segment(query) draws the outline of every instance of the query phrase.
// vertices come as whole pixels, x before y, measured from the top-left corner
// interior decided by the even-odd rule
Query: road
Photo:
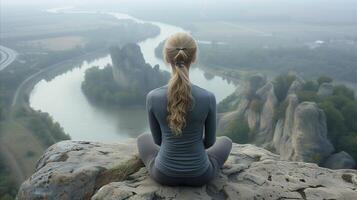
[[[0,61],[0,71],[4,69],[10,65],[16,58],[18,54],[17,53],[17,52],[9,48],[0,45],[0,56],[1,54]]]
[[[23,97],[24,93],[26,93],[26,89],[28,88],[32,89],[34,85],[38,82],[37,78],[42,77],[44,73],[47,73],[54,69],[58,68],[67,64],[71,64],[72,62],[76,60],[83,59],[88,56],[93,56],[101,52],[105,52],[107,48],[102,48],[100,49],[99,49],[89,53],[85,53],[84,55],[79,56],[58,62],[59,63],[54,64],[42,69],[31,75],[24,80],[22,82],[18,87],[15,92],[11,105],[11,110],[13,110],[21,101]]]

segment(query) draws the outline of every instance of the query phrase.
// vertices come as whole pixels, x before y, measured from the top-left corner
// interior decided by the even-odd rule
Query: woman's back
[[[216,119],[216,102],[214,94],[204,89],[192,84],[192,95],[194,99],[193,108],[186,114],[186,125],[182,130],[182,135],[177,135],[173,134],[167,123],[167,85],[155,89],[148,93],[147,98],[147,106],[151,131],[156,144],[161,145],[158,155],[155,159],[155,165],[161,172],[169,176],[176,177],[193,177],[198,176],[204,173],[210,165],[205,149],[213,145],[215,141]],[[204,141],[203,138],[203,132],[204,134]]]
[[[182,185],[201,186],[214,178],[228,157],[233,142],[227,137],[221,137],[216,140],[216,100],[214,94],[191,83],[189,76],[189,70],[191,65],[196,59],[197,45],[194,39],[188,33],[176,33],[168,38],[164,43],[163,52],[163,56],[166,63],[170,64],[172,71],[171,77],[167,85],[154,89],[147,94],[146,104],[151,134],[141,134],[138,138],[137,144],[140,158],[144,163],[148,170],[150,176],[158,182],[165,185]]]

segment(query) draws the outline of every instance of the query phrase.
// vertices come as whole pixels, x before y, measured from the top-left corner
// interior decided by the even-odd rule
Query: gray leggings
[[[145,133],[138,136],[137,141],[139,156],[143,162],[146,167],[151,178],[157,182],[163,185],[174,186],[195,186],[199,187],[207,183],[213,179],[218,174],[220,169],[228,157],[232,147],[232,143],[231,139],[225,136],[220,137],[216,140],[215,144],[206,150],[210,163],[210,165],[206,172],[201,175],[197,177],[189,177],[191,178],[183,177],[171,177],[164,174],[157,169],[154,164],[155,162],[155,158],[158,153],[160,146],[156,145],[153,140],[151,134]]]

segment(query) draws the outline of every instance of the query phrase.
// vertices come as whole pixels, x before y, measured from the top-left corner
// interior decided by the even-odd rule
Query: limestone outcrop
[[[160,70],[160,66],[156,65],[152,67],[150,64],[146,63],[142,53],[139,45],[132,43],[128,43],[121,48],[117,47],[112,47],[110,50],[113,66],[113,75],[114,79],[118,85],[122,88],[127,89],[132,89],[137,90],[146,94],[149,91],[155,88],[163,85],[167,82],[171,75],[166,71]]]
[[[228,129],[231,124],[238,123],[237,119],[242,120],[238,116],[243,116],[249,127],[249,142],[270,150],[275,153],[279,154],[281,159],[286,160],[308,162],[319,164],[321,166],[336,168],[355,168],[355,162],[351,156],[346,153],[336,155],[335,149],[327,137],[327,130],[326,117],[323,110],[319,108],[317,104],[313,102],[304,101],[300,102],[297,95],[305,82],[302,78],[297,76],[286,91],[286,97],[279,101],[276,95],[273,82],[268,81],[264,76],[258,74],[249,78],[246,82],[239,97],[240,101],[234,110],[226,113],[219,114],[218,132],[223,133]],[[319,95],[324,96],[330,95],[332,86],[328,83],[323,83],[319,90]],[[331,164],[332,159],[336,164]]]
[[[201,187],[171,187],[160,185],[149,177],[146,169],[137,156],[136,139],[130,139],[121,143],[107,144],[92,142],[70,141],[62,141],[50,147],[39,161],[35,173],[21,185],[17,198],[19,200],[59,199],[64,200],[108,200],[141,199],[206,199],[242,199],[246,200],[255,199],[312,199],[316,200],[323,199],[354,199],[357,194],[357,170],[333,170],[319,167],[311,163],[284,161],[279,159],[279,156],[268,151],[250,144],[242,145],[234,143],[229,157],[218,176],[209,183]]]

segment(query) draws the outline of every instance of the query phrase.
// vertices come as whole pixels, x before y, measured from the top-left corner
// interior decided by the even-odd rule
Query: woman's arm
[[[205,148],[208,148],[214,144],[216,140],[216,100],[214,94],[211,94],[210,97],[210,104],[208,113],[207,117],[205,121],[205,129],[204,144]]]
[[[152,110],[151,96],[150,93],[149,93],[146,98],[146,106],[148,115],[148,119],[150,128],[153,138],[154,142],[158,145],[161,146],[161,143],[162,139],[160,126]]]

